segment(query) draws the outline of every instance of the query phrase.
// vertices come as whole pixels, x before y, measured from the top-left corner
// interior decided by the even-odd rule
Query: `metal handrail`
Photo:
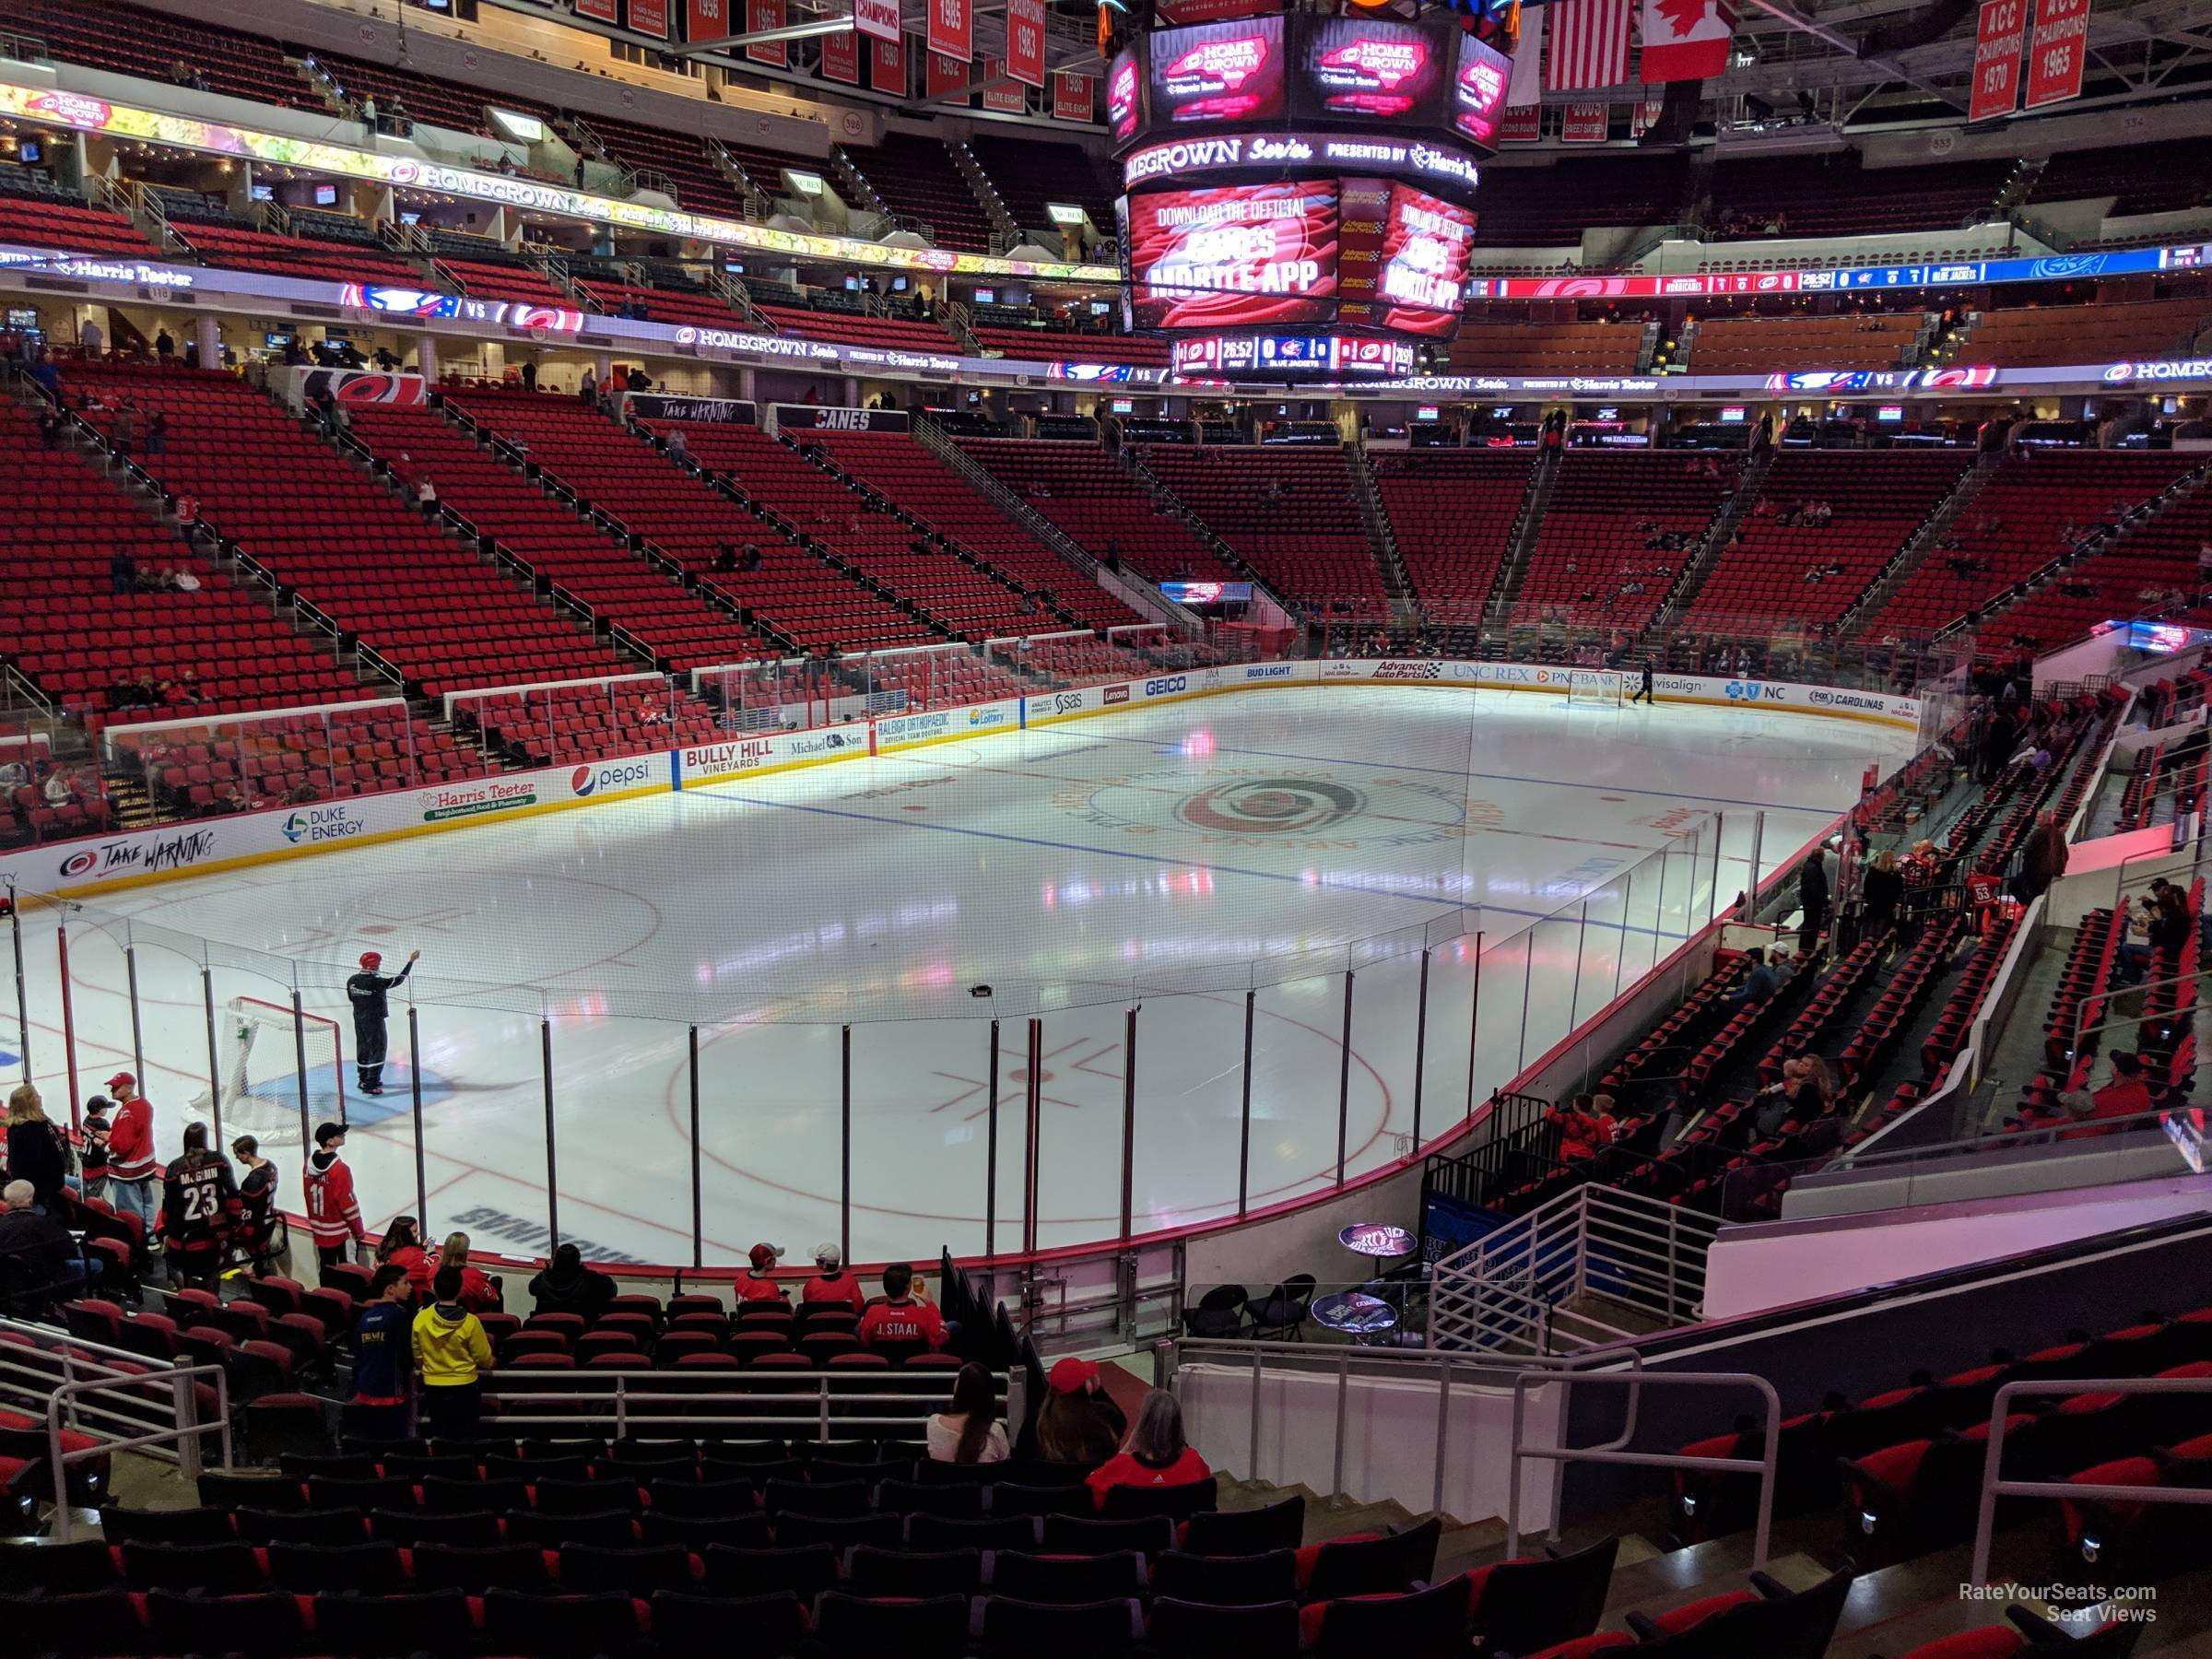
[[[174,1445],[181,1476],[195,1482],[201,1468],[201,1436],[213,1431],[220,1436],[222,1468],[233,1465],[227,1374],[219,1365],[177,1365],[166,1371],[150,1371],[67,1381],[55,1385],[48,1394],[45,1415],[48,1458],[55,1498],[53,1524],[54,1541],[65,1544],[73,1539],[73,1507],[66,1495],[66,1466],[124,1451],[152,1451]],[[166,1381],[172,1390],[173,1426],[115,1438],[100,1438],[90,1446],[65,1452],[63,1440],[65,1418],[88,1433],[76,1411],[69,1409],[81,1397],[100,1391],[147,1390]],[[217,1395],[217,1421],[204,1426],[197,1418],[196,1382],[203,1377],[212,1378]],[[112,1408],[102,1415],[123,1416]]]
[[[2003,1480],[1999,1476],[2009,1400],[2025,1394],[2046,1397],[2063,1390],[2072,1394],[2212,1394],[2212,1378],[2158,1377],[2121,1379],[2036,1379],[2005,1383],[1994,1394],[1983,1473],[1969,1583],[1987,1584],[1996,1503],[1998,1497],[2053,1498],[2143,1503],[2212,1504],[2212,1488],[2139,1487],[2054,1481]]]
[[[2079,1056],[2084,1037],[2122,1026],[2137,1026],[2155,1019],[2170,1019],[2188,1012],[2187,1008],[2178,1006],[2159,1013],[2117,1017],[2086,1028],[2079,1022],[2092,1002],[2108,1002],[2120,994],[2147,993],[2171,986],[2193,984],[2212,972],[2211,965],[2157,980],[2147,979],[2123,985],[2110,985],[2095,996],[2084,996],[2077,1010],[2072,1040],[2066,1052],[2071,1056]]]
[[[841,1408],[857,1402],[898,1400],[925,1406],[945,1399],[952,1382],[948,1373],[854,1373],[793,1370],[777,1373],[777,1382],[811,1382],[812,1388],[761,1391],[749,1385],[712,1392],[680,1391],[631,1386],[644,1377],[672,1378],[672,1373],[642,1366],[634,1373],[609,1367],[605,1372],[565,1374],[578,1378],[577,1388],[543,1388],[557,1373],[507,1371],[488,1372],[482,1382],[487,1399],[498,1399],[503,1410],[512,1406],[606,1407],[601,1410],[525,1412],[519,1415],[536,1425],[562,1422],[613,1422],[621,1434],[628,1434],[633,1408],[645,1410],[657,1428],[686,1422],[723,1425],[736,1419],[747,1425],[813,1430],[818,1443],[832,1441],[832,1427],[914,1429],[922,1419],[913,1415],[855,1414]],[[1004,1374],[1007,1422],[1018,1425],[1025,1415],[1025,1373],[1017,1366]],[[697,1418],[669,1417],[658,1408],[672,1406],[744,1406],[742,1420],[700,1413]],[[755,1406],[803,1403],[813,1408],[804,1413],[758,1414]],[[524,1393],[501,1385],[502,1376],[529,1377],[534,1386]],[[865,1385],[833,1391],[833,1380]],[[911,1392],[888,1384],[912,1383]]]
[[[1558,1539],[1558,1495],[1567,1463],[1583,1462],[1624,1466],[1759,1474],[1760,1483],[1751,1569],[1762,1569],[1768,1562],[1782,1415],[1778,1393],[1768,1380],[1749,1372],[1654,1372],[1639,1369],[1624,1371],[1522,1371],[1514,1380],[1505,1559],[1519,1556],[1523,1458],[1536,1458],[1556,1464],[1550,1538]],[[1768,1406],[1760,1459],[1700,1457],[1676,1453],[1636,1453],[1624,1450],[1635,1434],[1641,1387],[1646,1384],[1677,1386],[1744,1386],[1758,1390]],[[1572,1385],[1583,1381],[1630,1388],[1627,1423],[1615,1439],[1592,1447],[1534,1446],[1524,1443],[1522,1433],[1529,1383],[1544,1386],[1556,1382],[1562,1388],[1560,1423],[1564,1432]]]

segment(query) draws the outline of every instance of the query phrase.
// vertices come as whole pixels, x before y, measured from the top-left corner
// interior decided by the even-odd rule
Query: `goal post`
[[[1625,705],[1627,675],[1615,670],[1576,668],[1568,671],[1568,700],[1570,706],[1598,706],[1618,709]]]
[[[252,1134],[263,1147],[302,1147],[301,1062],[304,1056],[307,1126],[324,1120],[345,1121],[344,1061],[338,1023],[328,1017],[304,1012],[296,1017],[290,1006],[249,996],[235,996],[217,1017],[217,1074],[221,1085],[220,1114],[224,1147],[241,1134]],[[216,1103],[205,1090],[193,1103],[195,1111],[210,1112]]]

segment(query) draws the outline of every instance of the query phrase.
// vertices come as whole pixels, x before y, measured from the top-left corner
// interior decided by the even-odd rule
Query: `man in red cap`
[[[136,1215],[141,1224],[143,1246],[151,1251],[161,1168],[156,1158],[153,1141],[153,1112],[132,1073],[123,1070],[108,1080],[107,1088],[116,1103],[109,1136],[108,1197],[118,1214]]]
[[[411,952],[398,975],[385,978],[377,971],[382,959],[380,953],[371,949],[359,957],[360,971],[347,980],[347,987],[353,1012],[358,1090],[363,1095],[377,1096],[382,1093],[382,1074],[387,1051],[386,1019],[388,1011],[387,992],[406,980],[420,953],[418,949]]]

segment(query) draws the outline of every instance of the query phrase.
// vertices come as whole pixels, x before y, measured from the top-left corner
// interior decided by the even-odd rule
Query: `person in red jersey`
[[[1150,1488],[1188,1485],[1211,1480],[1212,1471],[1202,1456],[1187,1444],[1179,1401],[1166,1390],[1154,1388],[1145,1396],[1124,1450],[1086,1477],[1098,1503],[1103,1508],[1109,1489],[1118,1486]]]
[[[749,1269],[735,1280],[735,1296],[739,1305],[754,1302],[781,1302],[786,1300],[783,1290],[771,1275],[782,1253],[779,1247],[763,1242],[755,1244],[748,1253]]]
[[[161,1168],[155,1156],[153,1143],[153,1109],[140,1090],[134,1074],[121,1071],[110,1079],[107,1086],[116,1104],[108,1140],[108,1196],[117,1213],[137,1216],[141,1224],[141,1244],[151,1251]]]
[[[306,1207],[321,1268],[345,1264],[350,1245],[359,1247],[366,1237],[350,1170],[340,1156],[346,1135],[345,1125],[326,1121],[314,1130],[316,1150],[310,1156],[305,1177]]]
[[[162,1236],[170,1278],[177,1284],[210,1284],[220,1269],[229,1239],[243,1218],[243,1206],[228,1162],[209,1147],[207,1124],[193,1122],[183,1130],[182,1156],[166,1166],[163,1181]]]
[[[885,1296],[870,1303],[860,1316],[856,1334],[864,1347],[923,1345],[933,1350],[944,1347],[949,1334],[936,1308],[912,1296],[912,1268],[905,1263],[893,1263],[886,1266],[881,1280]]]
[[[827,1303],[851,1306],[856,1315],[865,1311],[867,1299],[855,1275],[845,1269],[841,1247],[834,1243],[824,1243],[814,1253],[818,1273],[805,1283],[800,1295],[801,1303]]]

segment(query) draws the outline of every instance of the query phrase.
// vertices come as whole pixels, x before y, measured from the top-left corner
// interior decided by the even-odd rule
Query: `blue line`
[[[830,817],[910,830],[928,830],[1009,843],[1135,861],[1294,884],[1305,888],[1312,885],[1300,876],[1211,864],[1172,855],[1112,849],[945,824],[888,818],[844,809],[750,797],[713,789],[685,791],[738,804]],[[1481,901],[1476,903],[1324,878],[1316,885],[1332,888],[1422,902],[1457,910],[1480,910],[1545,921],[1559,919],[1559,912],[1536,912]],[[1613,923],[1600,923],[1601,926],[1671,939],[1684,935]]]
[[[1719,797],[1708,794],[1641,789],[1623,784],[1578,782],[1559,779],[1471,771],[1456,768],[1410,765],[1392,762],[1376,762],[1233,746],[1218,746],[1214,753],[1249,755],[1318,763],[1488,780],[1689,801],[1704,804],[1793,811],[1825,817],[1843,808],[1830,809],[1816,806]],[[1098,742],[1156,746],[1158,738],[1104,737]]]

